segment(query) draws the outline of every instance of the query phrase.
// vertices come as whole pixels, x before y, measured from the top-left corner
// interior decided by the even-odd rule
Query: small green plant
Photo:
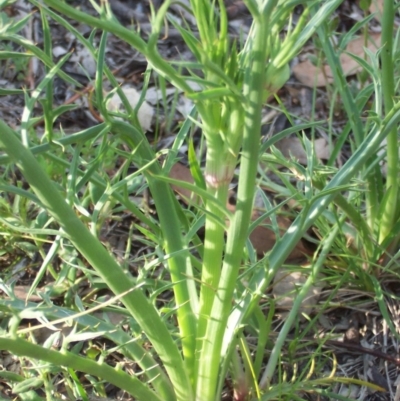
[[[42,237],[51,235],[55,238],[40,269],[42,276],[60,249],[73,246],[86,260],[86,265],[70,250],[62,271],[70,290],[77,283],[76,270],[82,271],[95,285],[100,281],[116,295],[113,299],[88,310],[78,297],[72,302],[72,291],[66,298],[74,307],[55,307],[48,301],[39,306],[16,299],[8,285],[1,284],[9,299],[0,300],[0,310],[10,318],[0,335],[0,348],[58,367],[81,397],[86,397],[74,372],[79,371],[116,385],[139,400],[215,401],[221,399],[227,377],[231,379],[235,400],[290,398],[297,392],[331,384],[330,380],[302,381],[295,385],[273,381],[282,346],[296,318],[302,301],[315,280],[339,234],[355,227],[356,237],[363,241],[363,257],[376,263],[379,251],[398,247],[399,206],[397,202],[399,168],[396,129],[400,116],[400,104],[395,102],[390,82],[384,84],[385,112],[371,114],[364,126],[339,69],[333,68],[344,95],[344,103],[357,144],[357,149],[342,169],[324,174],[317,168],[311,142],[304,138],[309,163],[305,168],[295,163],[290,165],[302,179],[296,189],[287,181],[286,196],[297,200],[301,208],[294,222],[265,257],[257,261],[247,238],[256,224],[251,220],[259,160],[273,164],[277,152],[266,156],[265,151],[273,147],[276,136],[261,144],[261,111],[265,100],[284,85],[289,76],[289,62],[316,31],[320,36],[330,64],[337,67],[337,56],[327,36],[324,23],[342,1],[336,0],[303,2],[303,12],[294,28],[290,24],[285,38],[280,36],[299,1],[244,0],[253,18],[251,30],[242,48],[229,39],[227,16],[224,1],[192,0],[191,7],[197,22],[198,35],[171,20],[194,55],[195,62],[166,62],[156,47],[172,1],[165,1],[158,10],[152,10],[152,31],[147,41],[115,20],[108,2],[92,3],[100,17],[87,15],[58,0],[31,1],[41,12],[44,35],[44,51],[17,35],[24,23],[18,23],[0,31],[0,39],[19,43],[41,60],[46,67],[46,76],[33,94],[27,94],[20,135],[0,120],[0,144],[7,154],[0,162],[18,167],[32,192],[12,185],[2,188],[34,201],[40,211],[36,229]],[[105,63],[105,52],[108,34],[114,34],[143,54],[149,62],[150,70],[184,92],[195,104],[196,112],[183,125],[172,148],[161,161],[138,125],[136,114]],[[74,34],[96,59],[95,103],[105,123],[68,136],[55,136],[53,124],[57,117],[71,107],[53,107],[53,78],[57,75],[71,83],[80,85],[60,70],[69,55],[53,64],[48,17],[53,19]],[[308,279],[297,295],[294,305],[271,350],[268,362],[264,367],[264,354],[273,315],[273,304],[266,318],[259,303],[267,287],[299,240],[321,216],[328,223],[317,254],[312,262]],[[156,258],[151,262],[137,259],[143,265],[137,277],[130,275],[98,240],[102,211],[128,209],[137,219],[136,226],[155,247]],[[200,197],[203,203],[184,214],[169,185],[178,183],[168,176],[192,123],[200,127],[207,146],[205,168],[202,172],[192,152],[189,157],[195,184],[179,183]],[[395,150],[390,149],[387,187],[369,212],[377,215],[366,223],[362,215],[343,194],[347,190],[353,198],[352,180],[359,177],[369,182],[371,170],[368,166],[386,136]],[[63,340],[60,351],[51,348],[55,335],[42,346],[24,339],[20,320],[34,318],[53,322],[73,320],[76,326]],[[139,366],[137,375],[131,375],[104,362],[107,354],[89,352],[87,357],[81,357],[71,343],[95,338],[100,335],[113,342],[119,351]],[[121,300],[131,328],[129,333],[90,313]],[[125,106],[126,114],[123,120],[116,119],[107,110],[103,89],[104,76],[114,85]],[[129,199],[129,193],[144,189],[141,177],[145,178],[157,211],[158,222]],[[54,184],[36,158],[37,154],[69,172],[66,180]],[[87,40],[62,15],[102,31],[98,49],[93,46],[93,34]],[[45,129],[43,143],[37,145],[34,135],[33,107],[40,99]],[[113,178],[101,170],[114,154],[127,160]],[[227,210],[229,186],[239,165],[236,208],[233,212]],[[166,265],[169,274],[156,283],[147,273],[157,263]],[[155,301],[158,293],[173,290],[173,300],[160,310]],[[387,36],[383,66],[393,76],[391,44]],[[252,353],[243,332],[246,326],[256,334],[258,342]],[[65,159],[53,153],[52,148],[68,148],[71,159]],[[271,205],[259,221],[274,215],[275,209]],[[50,371],[43,369],[40,383],[46,382]],[[203,225],[205,229],[203,242],[196,233]],[[292,128],[281,133],[280,138],[301,129]],[[370,71],[379,86],[378,68]],[[138,170],[130,174],[127,167],[133,162]],[[35,388],[39,382],[30,383],[24,390]],[[385,13],[394,11],[385,1]],[[89,163],[82,154],[93,155]],[[386,21],[393,31],[393,19]],[[30,292],[39,284],[40,274]],[[202,89],[192,90],[192,82]],[[190,75],[180,74],[184,67]]]

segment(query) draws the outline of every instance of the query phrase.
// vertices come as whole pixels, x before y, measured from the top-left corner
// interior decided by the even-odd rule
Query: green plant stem
[[[398,196],[399,186],[399,154],[398,131],[397,127],[393,127],[387,138],[387,172],[386,189],[389,195],[385,204],[380,224],[379,242],[382,243],[390,233],[396,221],[399,214]],[[382,27],[382,39],[383,47],[381,51],[382,75],[382,87],[385,113],[387,114],[393,109],[394,103],[395,88],[393,58],[393,38],[394,16],[394,0],[384,0],[383,6]]]
[[[263,99],[263,91],[259,89],[264,87],[265,77],[265,61],[267,57],[267,43],[266,18],[256,14],[253,26],[253,44],[251,64],[247,66],[244,89],[244,95],[247,101],[244,107],[245,111],[245,118],[241,158],[241,164],[236,211],[229,228],[224,261],[220,281],[213,305],[205,337],[200,354],[197,386],[196,391],[196,401],[214,400],[220,372],[221,354],[222,343],[228,317],[231,310],[231,303],[246,240],[248,236],[248,228],[250,223],[253,201],[255,180],[257,171],[259,146],[260,146],[261,110]],[[268,7],[263,12],[268,16]],[[272,6],[273,1],[267,4]]]
[[[144,140],[143,135],[133,127],[123,122],[113,121],[112,126],[113,131],[120,134],[123,138],[132,148],[136,148],[136,154],[140,155],[142,165],[149,163],[148,170],[143,171],[147,178],[149,187],[156,206],[165,243],[164,246],[167,253],[174,256],[169,257],[168,264],[172,280],[174,284],[173,288],[174,292],[177,309],[177,313],[184,357],[186,366],[186,373],[190,379],[193,377],[194,362],[195,354],[195,341],[196,317],[191,307],[189,289],[189,281],[187,274],[190,269],[190,255],[184,244],[182,229],[175,205],[172,191],[168,183],[153,178],[163,174],[159,163],[150,163],[156,158],[148,142]],[[189,398],[191,386],[186,389],[188,399]]]
[[[211,215],[218,215],[218,211],[212,202],[207,202],[206,207],[207,218],[205,224],[205,232],[204,249],[201,280],[201,286],[198,323],[197,332],[197,340],[196,349],[201,349],[204,339],[209,318],[212,306],[219,282],[222,262],[222,257],[225,245],[224,237],[225,227],[215,220]],[[218,201],[226,203],[228,191],[228,185],[224,184],[215,192],[215,196]],[[195,371],[200,367],[196,366]],[[196,373],[195,381],[198,377]]]
[[[215,295],[217,290],[221,272],[223,254],[225,247],[225,243],[224,236],[226,228],[225,222],[222,224],[215,219],[220,213],[215,203],[207,201],[206,204],[206,214],[205,231],[204,248],[199,309],[199,314],[197,332],[197,340],[196,349],[201,349],[204,339]],[[218,143],[214,145],[212,141],[208,141],[208,146],[205,171],[206,181],[208,185],[207,191],[214,196],[218,203],[226,207],[228,196],[229,184],[233,175],[236,158],[233,158],[226,154],[223,143]],[[215,136],[220,141],[219,132],[209,132],[206,136]],[[198,365],[196,365],[196,370],[195,380],[198,376],[197,373]],[[229,134],[233,135],[235,133],[231,132]]]
[[[129,375],[123,371],[115,369],[104,363],[99,363],[87,358],[68,352],[64,350],[60,351],[56,351],[48,349],[19,338],[10,338],[0,337],[0,348],[8,351],[13,354],[48,362],[59,366],[61,365],[79,371],[94,375],[105,379],[119,388],[124,390],[139,400],[148,401],[165,401],[155,393],[144,383],[134,376]]]
[[[240,128],[240,123],[235,117],[235,102],[230,102],[220,93],[216,99],[197,98],[196,106],[201,119],[203,134],[206,138],[207,148],[205,170],[204,174],[207,185],[207,192],[221,205],[226,208],[229,186],[232,179],[237,161],[238,152],[228,149],[227,139],[241,138],[241,132],[237,132]],[[223,62],[227,59],[229,52],[229,42],[227,32],[227,17],[223,2],[219,2],[220,7],[218,16],[214,14],[213,9],[214,5],[208,0],[192,0],[191,4],[199,31],[202,54],[201,61],[205,68],[205,80],[218,86],[225,85],[222,89],[232,96],[238,96],[236,83],[232,79],[236,71],[226,74],[226,66]],[[214,202],[206,201],[206,210],[205,234],[198,317],[196,350],[200,350],[203,345],[212,307],[220,278],[223,255],[225,244],[224,235],[226,228],[225,220],[221,223],[214,218],[220,214]],[[196,360],[194,385],[197,385],[200,358]],[[233,130],[226,122],[232,119],[237,123]],[[231,48],[233,60],[236,59],[236,48]]]
[[[129,278],[98,240],[93,236],[71,208],[66,203],[64,198],[51,181],[29,150],[25,148],[17,138],[15,133],[0,119],[0,142],[10,157],[15,161],[38,198],[67,234],[70,240],[88,261],[91,266],[96,270],[114,293],[119,294],[128,293],[121,299],[128,310],[141,326],[161,358],[172,382],[178,400],[187,400],[191,385],[178,348],[167,328],[155,309],[140,289],[130,292],[133,284]]]

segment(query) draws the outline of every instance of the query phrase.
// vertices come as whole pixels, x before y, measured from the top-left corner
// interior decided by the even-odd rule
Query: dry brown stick
[[[368,354],[382,359],[392,363],[397,366],[400,366],[400,358],[397,358],[390,355],[381,351],[370,349],[363,346],[357,343],[349,341],[342,341],[332,340],[326,339],[322,345],[324,347],[335,346],[333,347],[348,349],[346,350],[357,352],[363,354]],[[299,341],[307,341],[312,343],[316,343],[316,339],[312,337],[304,337]],[[295,339],[291,336],[286,337],[286,341],[292,341]],[[278,337],[278,333],[272,332],[269,334],[274,337]],[[320,339],[323,340],[323,338]]]
[[[329,346],[329,345],[341,348],[344,348],[351,351],[356,351],[360,353],[367,354],[383,359],[400,367],[400,358],[397,358],[380,351],[367,348],[355,343],[349,342],[344,342],[333,340],[327,340],[324,344],[324,346]]]

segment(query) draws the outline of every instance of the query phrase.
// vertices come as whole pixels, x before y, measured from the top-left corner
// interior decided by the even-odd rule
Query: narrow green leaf
[[[42,386],[43,384],[43,379],[41,378],[33,377],[24,380],[20,382],[13,387],[13,393],[17,394],[29,391],[30,390],[35,389]]]
[[[193,143],[193,139],[190,139],[189,143],[188,152],[189,165],[192,176],[195,182],[198,187],[204,190],[206,190],[206,183],[203,174],[199,165]]]

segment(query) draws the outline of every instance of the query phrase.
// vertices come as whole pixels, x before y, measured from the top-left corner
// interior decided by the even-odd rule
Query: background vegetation
[[[400,118],[398,95],[398,30],[394,19],[399,5],[391,0],[382,2],[382,30],[379,41],[367,31],[375,14],[368,15],[370,4],[359,3],[366,15],[345,32],[336,32],[335,19],[342,0],[311,1],[247,0],[242,1],[252,18],[251,29],[236,38],[231,36],[227,8],[223,1],[193,0],[182,10],[194,19],[179,22],[171,11],[175,4],[171,0],[149,8],[151,28],[144,40],[139,30],[125,27],[114,15],[110,2],[91,2],[95,16],[66,1],[28,1],[40,15],[42,38],[40,45],[22,35],[33,14],[17,19],[10,14],[13,1],[2,1],[0,60],[18,71],[17,80],[33,58],[43,66],[44,74],[30,86],[2,89],[1,96],[24,96],[19,127],[12,127],[0,119],[2,239],[3,256],[0,348],[18,357],[17,368],[0,371],[8,391],[21,399],[87,399],[120,390],[136,400],[193,400],[346,399],[374,397],[374,390],[395,398],[397,359],[387,355],[388,338],[395,349],[399,333],[393,315],[398,297],[400,220],[398,123]],[[168,88],[175,88],[194,104],[190,113],[177,126],[170,146],[157,147],[158,137],[146,134],[143,119],[146,93],[155,82],[165,102]],[[315,76],[310,118],[298,122],[282,99],[280,90],[290,79],[294,58],[313,43]],[[141,54],[147,62],[142,89],[134,103],[107,63],[106,52],[111,35]],[[65,67],[73,52],[55,57],[52,24],[66,29],[94,60],[94,79],[87,90]],[[78,102],[56,103],[56,79],[87,96],[86,104],[98,121],[87,128],[66,133],[61,119],[79,107]],[[167,24],[174,28],[189,50],[192,58],[167,60],[159,48]],[[266,103],[283,112],[290,125],[271,136],[262,135]],[[365,365],[356,372],[338,364],[333,346],[361,353]],[[115,223],[129,228],[122,255],[118,255],[104,232]],[[350,315],[341,316],[343,305],[364,314],[371,307],[379,318],[374,325]],[[318,80],[321,75],[326,86],[326,119],[317,118]],[[343,55],[350,56],[357,72],[355,88],[346,77]],[[298,143],[303,156],[287,152],[277,143],[285,139]],[[347,52],[356,36],[364,38],[361,54]],[[319,137],[326,137],[328,157],[322,157],[315,144]],[[30,284],[23,296],[16,292],[22,277]],[[347,318],[345,341],[339,340],[341,318]],[[373,353],[369,345],[378,340],[370,332],[379,337],[383,348]],[[352,329],[356,336],[352,346],[345,342]],[[109,106],[118,97],[123,108]],[[368,364],[372,355],[378,360],[376,367]],[[333,123],[339,118],[345,122],[339,128]],[[80,32],[82,26],[91,27],[86,35]],[[178,152],[187,148],[186,160]],[[178,107],[176,95],[171,113]]]

